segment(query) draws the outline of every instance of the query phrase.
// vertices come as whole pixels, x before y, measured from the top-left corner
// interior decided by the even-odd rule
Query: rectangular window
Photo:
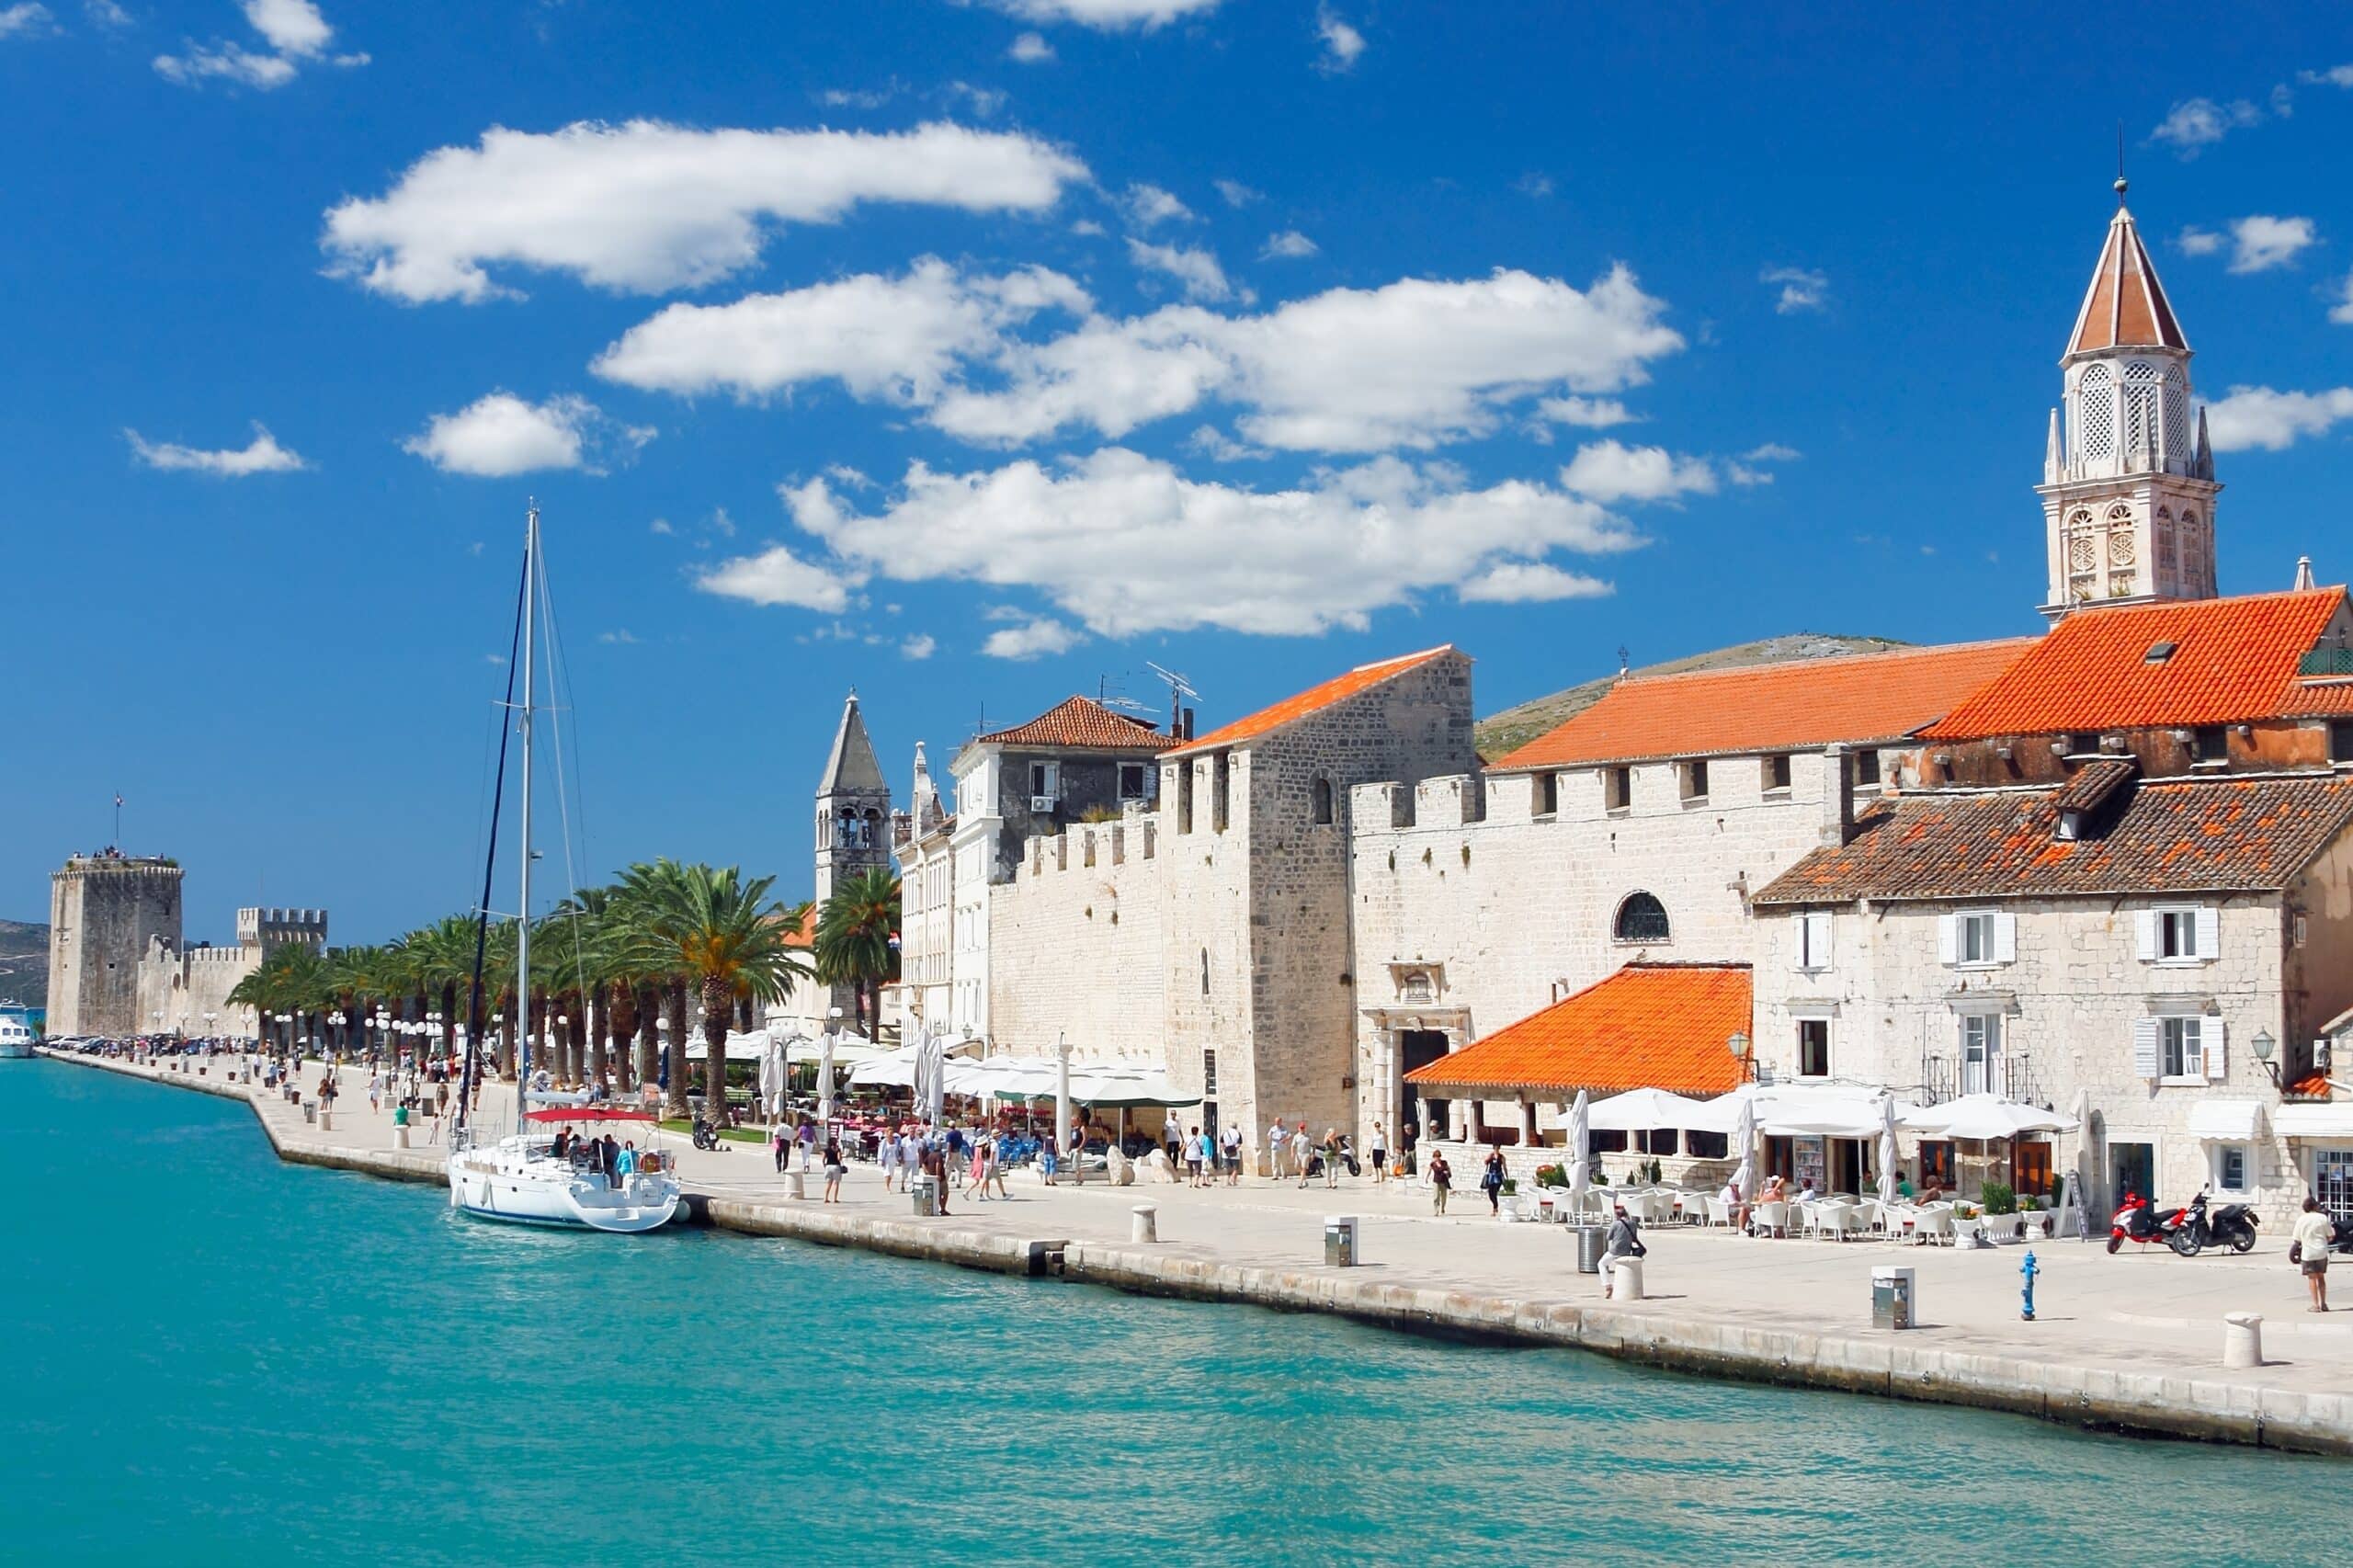
[[[1204,1049],[1202,1053],[1203,1068],[1203,1092],[1205,1096],[1214,1096],[1218,1092],[1217,1060],[1214,1049]]]
[[[2252,1162],[2250,1146],[2243,1143],[2218,1143],[2211,1145],[2212,1184],[2219,1192],[2233,1195],[2245,1195],[2253,1190],[2251,1179]]]
[[[1190,758],[1180,760],[1176,765],[1178,833],[1188,835],[1193,833],[1194,801],[1194,764]]]
[[[1880,754],[1876,749],[1868,749],[1855,755],[1855,775],[1858,784],[1877,785],[1881,782],[1881,767]]]
[[[1810,1018],[1797,1021],[1799,1073],[1802,1077],[1826,1077],[1830,1075],[1830,1027],[1828,1019]]]
[[[2075,733],[2068,735],[2066,741],[2069,756],[2086,756],[2097,754],[2099,748],[2099,736],[2096,733]]]
[[[1685,801],[1704,801],[1709,795],[1708,765],[1704,759],[1694,759],[1681,765],[1681,796]]]
[[[1995,962],[1995,917],[1994,912],[1972,912],[1961,915],[1956,918],[1957,950],[1958,961],[1963,964],[1990,964]]]
[[[2018,1194],[2047,1198],[2054,1195],[2052,1146],[2050,1142],[2021,1140],[2012,1145],[2013,1188]]]
[[[2333,1220],[2353,1220],[2353,1148],[2317,1148],[2313,1156],[2313,1195]]]
[[[1930,1187],[1949,1191],[1954,1186],[1953,1144],[1949,1140],[1922,1140],[1917,1146],[1917,1169],[1915,1192]]]
[[[1677,1155],[1680,1149],[1680,1132],[1675,1129],[1636,1131],[1633,1134],[1636,1152],[1651,1155]]]
[[[1533,797],[1535,815],[1548,816],[1558,814],[1559,777],[1556,773],[1547,772],[1537,776]]]
[[[1603,769],[1605,809],[1610,812],[1623,812],[1630,809],[1631,790],[1631,767],[1627,766],[1615,766]]]
[[[2202,763],[2222,763],[2228,760],[2227,731],[2222,725],[2199,727],[2193,732],[2196,760]]]
[[[1212,760],[1212,831],[1221,834],[1226,831],[1229,823],[1230,788],[1230,762],[1228,754],[1220,751]]]
[[[2002,1017],[1991,1013],[1965,1015],[1961,1021],[1961,1086],[1963,1094],[2001,1093]]]
[[[1832,916],[1829,911],[1814,911],[1799,916],[1799,969],[1809,972],[1825,970],[1832,966]]]
[[[1121,764],[1119,768],[1118,797],[1123,801],[1145,800],[1148,796],[1149,785],[1149,768],[1143,764]]]
[[[1786,755],[1776,755],[1764,759],[1762,766],[1762,788],[1767,793],[1789,791],[1791,786],[1791,758]]]
[[[1033,762],[1030,766],[1030,794],[1035,801],[1040,800],[1051,802],[1059,796],[1059,765],[1052,762]]]
[[[2329,755],[2332,761],[2338,763],[2353,763],[2353,721],[2335,721],[2329,724]]]
[[[1594,1153],[1623,1153],[1628,1146],[1629,1134],[1623,1131],[1608,1131],[1596,1129],[1590,1132],[1590,1144]]]
[[[1686,1153],[1694,1159],[1726,1159],[1729,1154],[1729,1134],[1691,1130],[1686,1135]]]
[[[2159,1019],[2160,1072],[2164,1077],[2201,1079],[2205,1076],[2202,1043],[2202,1019],[2195,1017],[2169,1017]]]

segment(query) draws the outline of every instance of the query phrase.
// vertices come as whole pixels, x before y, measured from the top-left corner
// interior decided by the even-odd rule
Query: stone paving
[[[2252,1254],[2181,1259],[2160,1248],[2109,1256],[2099,1240],[2038,1242],[2037,1322],[2019,1321],[2019,1245],[1972,1252],[1874,1241],[1762,1240],[1656,1224],[1648,1228],[1647,1301],[1615,1305],[1625,1319],[1815,1335],[2110,1373],[2191,1380],[2248,1400],[2268,1392],[2325,1396],[2327,1406],[2353,1410],[2353,1314],[2307,1315],[2303,1285],[2285,1257],[2285,1237],[2268,1233]],[[1336,1188],[1256,1177],[1208,1189],[1156,1182],[1115,1188],[1100,1179],[1048,1188],[1028,1171],[1010,1176],[1011,1199],[981,1201],[951,1189],[949,1217],[917,1221],[908,1196],[886,1192],[875,1167],[853,1165],[834,1215],[846,1223],[933,1228],[1015,1242],[1045,1238],[1198,1265],[1283,1272],[1285,1278],[1439,1292],[1495,1306],[1601,1308],[1599,1280],[1575,1272],[1574,1234],[1564,1227],[1494,1221],[1476,1189],[1457,1193],[1448,1217],[1433,1216],[1425,1188],[1348,1179]],[[706,1153],[666,1133],[689,1191],[758,1208],[784,1221],[818,1211],[819,1177],[805,1178],[809,1199],[796,1202],[763,1145],[732,1143]],[[387,1168],[394,1159],[390,1115],[368,1112],[364,1077],[349,1074],[332,1132],[305,1123],[299,1108],[257,1093],[253,1103],[282,1143],[324,1145]],[[1889,1262],[1915,1268],[1922,1327],[1901,1334],[1870,1328],[1870,1271]],[[2248,1370],[2222,1369],[2222,1314],[2262,1312],[2266,1365]],[[1350,1271],[1323,1267],[1323,1219],[1333,1212],[1361,1217],[1361,1266]],[[420,1125],[401,1173],[438,1181],[440,1154],[429,1123]],[[1130,1246],[1131,1210],[1144,1201],[1157,1206],[1158,1244]],[[484,1126],[506,1126],[512,1090],[494,1084],[483,1092]],[[2353,1260],[2346,1261],[2339,1284],[2353,1309]],[[142,1074],[189,1083],[193,1074],[141,1070]],[[190,1085],[224,1088],[214,1073]]]

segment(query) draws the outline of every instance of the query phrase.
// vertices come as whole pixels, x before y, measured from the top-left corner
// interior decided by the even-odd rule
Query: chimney
[[[1844,745],[1834,744],[1824,749],[1824,784],[1818,837],[1822,846],[1841,847],[1850,840],[1854,824],[1853,781],[1849,761]]]
[[[1183,710],[1181,739],[1188,742],[1194,738],[1195,729],[1196,711],[1193,708],[1188,707]]]
[[[2301,591],[2314,588],[2315,583],[2310,556],[2302,556],[2298,559],[2293,585],[2294,590]]]

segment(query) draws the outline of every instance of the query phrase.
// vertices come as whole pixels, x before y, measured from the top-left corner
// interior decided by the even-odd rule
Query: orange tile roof
[[[813,901],[802,912],[798,922],[785,938],[785,946],[800,949],[813,949],[818,911],[816,903]]]
[[[1925,732],[1933,740],[2245,722],[2301,711],[2299,693],[2326,690],[2304,686],[2297,677],[2297,665],[2347,601],[2343,586],[2225,598],[2081,609],[2070,614],[2022,658]],[[2162,642],[2176,644],[2170,657],[2151,664],[2149,651]]]
[[[1021,746],[1156,752],[1173,744],[1172,739],[1143,722],[1114,711],[1095,700],[1075,695],[1024,724],[978,736],[973,744],[993,744]]]
[[[1941,717],[2025,654],[2036,640],[2013,639],[1619,680],[1598,702],[1494,764],[1497,771],[1662,757],[1763,752],[1843,743],[1890,741],[1908,736]]]
[[[1406,1082],[1429,1086],[1615,1092],[1647,1086],[1696,1096],[1729,1092],[1743,1081],[1742,1064],[1727,1050],[1730,1035],[1752,1032],[1752,971],[1747,965],[1631,963],[1595,984],[1449,1055],[1408,1073]]]
[[[1358,666],[1339,676],[1201,735],[1176,749],[1181,753],[1234,744],[1262,736],[1290,722],[1313,713],[1454,651],[1451,643],[1426,651]]]
[[[2131,214],[2120,204],[2109,228],[2067,351],[2070,356],[2120,347],[2161,347],[2183,349],[2188,347]]]

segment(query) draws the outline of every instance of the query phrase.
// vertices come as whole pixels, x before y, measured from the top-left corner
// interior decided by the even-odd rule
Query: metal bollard
[[[1155,1243],[1157,1239],[1156,1227],[1157,1206],[1153,1204],[1138,1204],[1131,1209],[1131,1242],[1141,1244]]]
[[[2224,1317],[2225,1329],[2222,1364],[2225,1369],[2235,1369],[2257,1368],[2263,1365],[2261,1340],[2262,1315],[2256,1313],[2241,1312],[2227,1313]]]

